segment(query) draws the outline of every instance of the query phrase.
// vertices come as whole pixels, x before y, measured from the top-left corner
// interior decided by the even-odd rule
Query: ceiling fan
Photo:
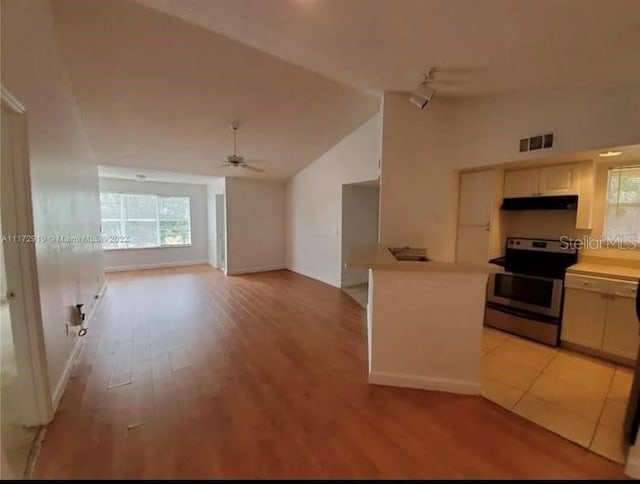
[[[245,159],[241,156],[237,154],[237,136],[238,126],[235,124],[231,124],[230,127],[233,132],[233,154],[226,157],[226,161],[220,165],[223,167],[241,168],[256,172],[260,172],[264,171],[263,169],[253,166],[247,163]]]

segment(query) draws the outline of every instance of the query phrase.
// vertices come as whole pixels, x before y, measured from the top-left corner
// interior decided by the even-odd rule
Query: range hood
[[[576,210],[578,205],[578,195],[569,195],[567,196],[542,196],[528,197],[504,198],[501,208],[502,210],[513,211],[536,210]]]

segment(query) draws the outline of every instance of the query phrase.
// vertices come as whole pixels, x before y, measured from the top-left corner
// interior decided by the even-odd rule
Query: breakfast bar
[[[367,311],[369,383],[469,394],[480,394],[480,368],[482,331],[487,279],[489,273],[498,269],[496,266],[441,262],[435,262],[428,259],[425,249],[397,248],[380,244],[355,246],[346,264],[348,268],[369,268],[369,293]]]

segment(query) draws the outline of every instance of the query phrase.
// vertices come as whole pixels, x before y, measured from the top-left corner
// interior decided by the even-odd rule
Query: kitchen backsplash
[[[575,228],[576,218],[576,212],[568,210],[550,211],[539,211],[502,212],[502,224],[504,237],[520,237],[537,238],[558,239],[563,236],[568,236],[574,238],[580,238],[589,236],[591,231],[587,230],[579,230]],[[633,261],[640,261],[640,247],[634,250],[628,249],[603,248],[601,249],[584,249],[580,251],[580,259],[587,257],[594,257]]]
[[[511,212],[507,211],[502,213],[503,231],[506,237],[525,237],[534,238],[557,239],[563,236],[576,237],[587,235],[589,231],[576,229],[576,212],[571,210],[536,210],[534,211],[515,211]]]

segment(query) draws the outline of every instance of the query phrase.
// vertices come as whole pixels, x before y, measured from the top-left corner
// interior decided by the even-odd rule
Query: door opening
[[[215,199],[216,234],[216,264],[219,269],[226,271],[226,230],[225,207],[225,194],[216,194]]]
[[[37,286],[35,247],[31,240],[34,235],[31,204],[31,190],[28,158],[27,127],[25,109],[3,87],[1,91],[2,116],[0,124],[1,130],[0,193],[1,202],[0,225],[2,240],[0,263],[1,290],[0,295],[1,357],[1,401],[0,414],[2,441],[2,477],[24,477],[39,425],[47,424],[53,414],[45,355],[44,339]]]

